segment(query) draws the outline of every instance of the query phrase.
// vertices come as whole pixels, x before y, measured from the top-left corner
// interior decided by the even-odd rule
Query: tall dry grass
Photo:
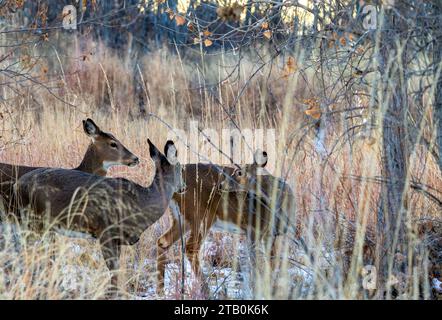
[[[186,129],[190,120],[198,120],[200,127],[213,129],[232,128],[232,119],[242,129],[271,128],[276,130],[275,159],[270,159],[269,171],[277,176],[284,176],[293,189],[296,200],[296,215],[301,217],[302,231],[308,245],[315,254],[314,264],[290,241],[281,247],[279,268],[275,273],[271,268],[269,253],[266,249],[257,257],[259,272],[245,266],[249,263],[249,252],[244,237],[215,231],[211,232],[201,258],[214,289],[213,296],[220,298],[323,298],[327,299],[384,298],[381,294],[363,288],[361,272],[366,265],[376,265],[380,255],[376,248],[376,215],[381,185],[367,178],[380,176],[380,132],[373,131],[369,137],[358,134],[340,144],[345,128],[340,117],[330,118],[319,131],[315,126],[315,119],[305,114],[307,99],[314,99],[322,93],[315,72],[307,67],[300,76],[284,77],[285,57],[279,58],[273,66],[264,67],[250,80],[250,75],[257,71],[259,57],[251,55],[240,61],[240,70],[228,78],[239,58],[228,54],[198,56],[190,53],[185,57],[165,49],[157,49],[136,60],[129,55],[122,56],[92,42],[86,42],[69,47],[70,55],[77,58],[51,62],[52,72],[62,74],[56,91],[70,106],[41,88],[32,88],[32,98],[11,98],[0,105],[3,118],[0,130],[5,147],[0,154],[0,161],[19,164],[71,168],[79,163],[88,143],[81,126],[81,120],[90,116],[104,130],[112,133],[143,161],[137,168],[113,168],[109,176],[122,176],[147,186],[152,179],[153,171],[146,143],[147,138],[161,145],[170,133],[169,128],[148,113],[156,114],[175,128]],[[10,299],[102,298],[109,283],[109,274],[93,241],[71,239],[49,234],[42,239],[35,238],[25,227],[4,224],[0,240],[0,264],[0,297]],[[179,298],[181,294],[180,243],[176,244],[168,255],[173,263],[168,269],[168,291],[164,297],[155,295],[155,274],[156,240],[169,223],[166,216],[145,232],[140,242],[132,248],[125,248],[121,258],[124,275],[122,295],[128,298]],[[431,293],[428,273],[432,266],[428,260],[428,250],[421,244],[426,238],[415,236],[415,247],[408,259],[419,260],[420,269],[413,269],[411,274],[396,275],[399,280],[397,285],[402,298],[429,298]],[[410,191],[409,207],[413,220],[410,232],[419,235],[419,221],[433,220],[432,230],[440,235],[440,208],[421,193]],[[442,177],[432,156],[425,149],[418,148],[412,160],[412,175],[424,183],[437,189],[442,185]],[[335,101],[335,109],[358,107],[368,109],[368,101],[355,99]],[[185,296],[191,298],[200,297],[188,271],[185,281]],[[141,94],[146,113],[140,113],[138,99]],[[184,143],[178,143],[180,153],[187,152]],[[322,149],[331,150],[337,146],[331,155],[322,153]],[[302,66],[302,51],[295,57]],[[362,111],[358,122],[368,116]]]

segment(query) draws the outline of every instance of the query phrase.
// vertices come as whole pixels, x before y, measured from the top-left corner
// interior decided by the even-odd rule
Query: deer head
[[[231,176],[224,179],[219,186],[219,190],[223,192],[246,192],[253,191],[257,189],[258,180],[258,176],[263,175],[268,175],[268,172],[264,169],[268,161],[268,156],[265,151],[257,150],[254,156],[254,160],[253,164],[245,165],[235,170]]]
[[[167,141],[164,148],[164,154],[161,153],[152,142],[148,138],[149,149],[150,155],[155,164],[156,170],[156,177],[159,177],[162,181],[167,183],[171,185],[174,192],[179,193],[184,193],[186,189],[186,185],[184,181],[182,171],[182,167],[178,160],[177,154],[177,150],[173,142],[170,140]]]
[[[95,124],[92,119],[83,120],[83,126],[84,132],[93,140],[88,150],[94,159],[93,163],[100,163],[105,171],[114,165],[119,165],[136,166],[139,162],[139,158],[130,151],[117,139],[111,134],[103,131]],[[85,162],[91,161],[91,159],[85,159]]]

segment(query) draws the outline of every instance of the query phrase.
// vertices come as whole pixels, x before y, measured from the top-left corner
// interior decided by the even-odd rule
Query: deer
[[[72,170],[80,171],[101,176],[106,176],[107,172],[111,166],[118,165],[125,165],[131,167],[136,166],[139,162],[139,158],[130,151],[112,134],[102,131],[94,121],[88,118],[82,122],[84,131],[87,136],[91,138],[91,142],[86,151],[80,164]],[[41,167],[24,166],[5,163],[0,163],[0,196],[4,202],[5,213],[18,212],[14,206],[15,201],[13,197],[12,187],[20,177],[29,172],[40,168]]]
[[[178,206],[171,210],[170,221],[170,227],[157,239],[157,293],[161,295],[164,291],[164,276],[167,259],[165,253],[180,237],[181,233],[179,216],[175,213],[179,211],[184,219],[184,225],[189,231],[189,236],[185,244],[186,255],[191,265],[193,274],[201,280],[203,295],[209,295],[208,284],[202,279],[199,261],[199,256],[202,245],[209,231],[213,227],[223,228],[227,225],[230,230],[236,232],[241,231],[246,232],[249,240],[252,244],[269,236],[275,237],[287,233],[294,207],[294,195],[289,186],[281,179],[269,174],[265,168],[268,160],[267,152],[256,150],[253,164],[235,168],[210,164],[188,164],[184,166],[184,179],[187,186],[186,194],[174,194],[171,206]],[[276,242],[272,242],[272,251],[275,251]]]
[[[54,232],[70,235],[69,232],[79,233],[98,240],[108,269],[112,272],[111,283],[112,287],[116,287],[118,283],[118,276],[114,273],[118,268],[120,249],[121,245],[133,245],[139,241],[141,234],[161,217],[168,207],[173,195],[185,192],[186,187],[183,180],[181,166],[177,159],[177,150],[173,142],[169,140],[165,145],[163,155],[152,142],[148,139],[150,156],[155,165],[155,174],[152,182],[147,188],[124,178],[115,178],[103,177],[76,170],[53,168],[41,168],[27,173],[18,180],[14,187],[15,195],[19,201],[21,210],[25,210],[33,218],[29,219],[38,229],[43,230],[45,221]]]

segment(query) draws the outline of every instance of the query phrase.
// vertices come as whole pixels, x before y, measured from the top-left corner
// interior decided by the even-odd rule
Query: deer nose
[[[132,161],[129,165],[130,166],[135,166],[139,164],[139,162],[140,162],[138,157],[134,157]]]
[[[181,187],[178,191],[179,194],[182,194],[186,192],[187,188],[187,186],[181,186]]]

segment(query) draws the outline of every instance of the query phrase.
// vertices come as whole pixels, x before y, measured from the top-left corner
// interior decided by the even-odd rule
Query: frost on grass
[[[212,232],[206,239],[202,249],[200,259],[202,271],[210,289],[210,299],[251,299],[259,296],[265,299],[265,295],[261,296],[256,290],[257,284],[256,272],[263,272],[257,265],[250,254],[251,249],[244,236],[239,237],[225,232]],[[288,268],[284,283],[279,283],[281,273],[278,269],[269,274],[270,281],[266,278],[258,280],[263,282],[264,291],[273,286],[277,289],[278,285],[284,286],[298,298],[307,296],[311,289],[314,271],[303,265],[299,252],[292,252],[290,259],[297,263],[290,263]],[[185,259],[184,266],[184,282],[182,275],[182,268],[179,258],[166,266],[165,279],[165,293],[164,298],[169,299],[181,298],[182,292],[185,299],[201,297],[198,291],[201,284],[194,276],[189,262]]]
[[[44,236],[40,239],[33,237],[28,231],[21,229],[17,224],[2,223],[0,227],[0,297],[7,299],[66,299],[70,298],[85,299],[94,299],[102,296],[109,276],[107,270],[103,268],[104,261],[100,261],[101,257],[96,247],[67,238],[52,235]]]
[[[343,271],[340,267],[339,252],[329,243],[322,241],[310,246],[315,247],[315,266],[310,265],[309,258],[300,248],[290,247],[285,265],[281,264],[273,269],[267,266],[269,259],[259,249],[255,258],[251,254],[251,248],[244,236],[233,235],[225,232],[211,232],[207,238],[201,251],[200,260],[202,271],[210,289],[210,298],[215,299],[285,298],[296,299],[310,299],[314,298],[337,299],[346,298],[340,286],[343,281]],[[105,265],[99,246],[96,241],[69,238],[62,236],[48,236],[38,239],[29,236],[26,231],[13,224],[0,224],[0,299],[102,299],[109,282],[110,274]],[[124,276],[122,292],[125,299],[192,299],[203,298],[200,291],[201,283],[195,276],[187,259],[184,260],[184,274],[182,271],[180,243],[176,244],[169,252],[172,261],[166,265],[165,280],[165,293],[161,295],[156,294],[156,256],[155,247],[150,245],[151,241],[144,241],[128,250],[124,249],[120,260]],[[441,278],[433,277],[428,284],[435,293],[441,294]],[[433,261],[436,265],[441,260],[437,259]],[[432,244],[437,240],[430,238]],[[143,248],[148,250],[143,254]]]

